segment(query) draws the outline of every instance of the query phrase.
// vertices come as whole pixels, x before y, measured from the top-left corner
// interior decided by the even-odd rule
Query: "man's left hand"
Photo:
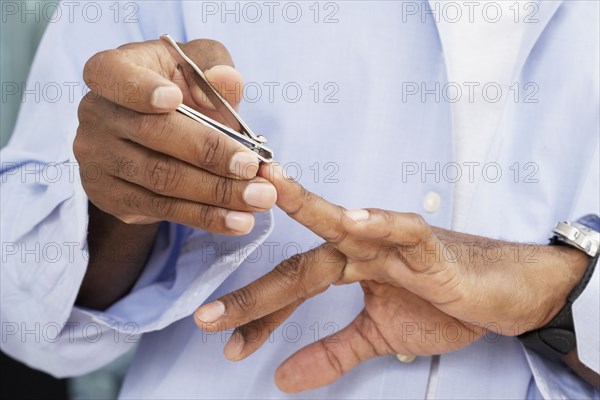
[[[254,352],[269,336],[304,300],[324,291],[332,284],[360,283],[364,293],[365,308],[349,326],[329,337],[308,346],[294,354],[277,369],[276,382],[283,391],[293,392],[306,390],[329,384],[361,362],[376,356],[395,354],[411,356],[440,354],[460,349],[489,332],[512,336],[543,326],[552,319],[564,304],[568,293],[582,277],[587,261],[581,252],[562,246],[544,246],[506,242],[451,231],[429,226],[420,215],[374,209],[347,211],[309,192],[297,183],[285,177],[278,166],[262,166],[260,174],[274,184],[278,193],[278,207],[328,242],[319,248],[284,261],[268,274],[247,286],[199,308],[196,313],[196,322],[202,329],[213,330],[237,328],[224,350],[227,359],[240,360]]]

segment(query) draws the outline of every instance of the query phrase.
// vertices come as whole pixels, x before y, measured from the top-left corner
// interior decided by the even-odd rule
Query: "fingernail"
[[[369,217],[370,215],[368,211],[363,209],[359,209],[361,210],[355,210],[345,211],[345,215],[357,223],[360,222],[365,221],[370,218]]]
[[[206,75],[207,73],[210,74],[219,71],[223,72],[228,71],[233,71],[237,72],[237,71],[234,67],[227,65],[219,64],[221,65],[216,65],[212,67],[204,72]]]
[[[270,208],[275,204],[277,197],[277,193],[274,186],[268,183],[252,183],[247,186],[242,195],[242,197],[245,203],[253,207],[264,209]]]
[[[174,86],[163,86],[155,89],[152,94],[151,101],[152,106],[158,109],[164,109],[164,110],[177,108],[181,104],[182,100],[182,94],[179,88]]]
[[[258,169],[259,165],[257,157],[249,151],[237,151],[232,158],[230,165],[229,172],[241,178],[246,179],[250,179],[256,176]]]
[[[240,212],[236,211],[231,211],[226,214],[225,223],[226,227],[232,230],[240,233],[245,234],[251,231],[253,227],[254,223],[254,217],[249,213]]]
[[[211,303],[210,303],[199,308],[196,314],[197,319],[205,323],[211,323],[215,322],[223,316],[225,312],[225,308],[224,304],[220,301],[216,301]]]
[[[237,360],[242,353],[244,346],[245,342],[243,337],[239,331],[235,331],[229,340],[224,348],[223,352],[226,358],[230,360]]]

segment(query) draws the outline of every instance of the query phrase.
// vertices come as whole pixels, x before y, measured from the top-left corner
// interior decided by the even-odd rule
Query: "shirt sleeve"
[[[600,399],[600,391],[587,383],[576,374],[563,362],[542,357],[534,352],[524,348],[526,356],[538,389],[544,399],[574,399],[579,398]],[[600,306],[599,302],[598,267],[595,271],[586,288],[574,303],[572,307],[578,353],[580,361],[598,373],[599,343],[599,320]]]
[[[579,360],[596,372],[599,373],[600,341],[600,294],[598,265],[590,281],[582,293],[573,304],[572,308]],[[545,399],[564,398],[581,398],[600,399],[600,391],[585,382],[572,371],[562,362],[546,359],[525,348],[525,352],[538,388]],[[599,155],[600,151],[597,147],[586,169],[581,171],[585,178],[581,180],[581,185],[577,199],[569,216],[565,215],[563,219],[574,221],[585,215],[592,214],[599,214],[600,206],[600,186]]]
[[[598,271],[599,267],[597,262],[592,277],[584,290],[573,304],[572,308],[578,352],[579,360],[588,367],[600,374],[600,276]],[[600,215],[600,149],[596,146],[594,155],[591,160],[581,192],[580,197],[569,220],[575,220],[585,215],[591,214]],[[596,132],[600,129],[600,120],[597,127]]]
[[[575,326],[575,330],[579,360],[584,364],[595,372],[600,374],[600,273],[597,261],[593,275],[585,289],[573,304],[572,309]]]
[[[85,91],[81,76],[85,61],[96,52],[123,44],[147,39],[139,23],[115,23],[112,2],[93,3],[103,18],[92,22],[76,13],[73,20],[65,14],[50,23],[38,50],[23,96],[23,103],[14,133],[7,147],[1,150],[0,190],[2,252],[0,321],[2,328],[1,350],[14,358],[58,377],[83,374],[102,366],[130,349],[143,333],[162,328],[192,313],[269,233],[271,228],[271,214],[258,214],[254,231],[243,237],[224,237],[168,223],[162,223],[145,270],[131,293],[102,313],[73,307],[86,269],[89,256],[87,246],[88,200],[79,180],[79,171],[71,149],[77,126],[77,106]],[[178,36],[176,2],[137,3],[141,13],[162,17],[162,27]],[[142,9],[145,7],[159,7],[160,11]],[[83,173],[99,173],[92,169]]]

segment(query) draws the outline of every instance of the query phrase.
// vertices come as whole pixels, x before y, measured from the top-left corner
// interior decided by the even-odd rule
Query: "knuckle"
[[[334,244],[328,243],[326,242],[313,251],[320,252],[324,252],[325,255],[323,261],[325,263],[332,263],[337,264],[346,262],[346,258],[338,249]]]
[[[222,206],[226,206],[230,204],[232,200],[232,194],[233,182],[229,179],[223,177],[219,177],[214,187],[214,196],[217,203]]]
[[[231,293],[229,299],[235,308],[241,311],[245,311],[251,309],[256,305],[258,301],[257,297],[257,293],[253,291],[248,287],[244,287],[240,289]]]
[[[178,187],[182,178],[179,164],[176,160],[166,156],[150,161],[150,165],[146,169],[147,176],[146,177],[151,189],[155,192],[160,193],[167,193],[172,191]]]
[[[200,162],[201,166],[212,168],[216,167],[224,161],[225,155],[225,145],[224,138],[220,134],[212,133],[206,136],[206,138],[199,153],[201,154],[200,158]]]
[[[298,298],[301,299],[307,295],[307,291],[305,282],[308,260],[307,256],[303,253],[299,253],[281,262],[274,270],[275,281],[278,286],[284,289],[295,289]]]
[[[130,134],[134,140],[150,147],[162,147],[168,141],[179,136],[180,132],[180,127],[175,118],[174,113],[158,114],[141,114],[135,113],[133,117],[135,120]]]
[[[323,239],[324,239],[329,243],[333,245],[341,245],[349,235],[349,232],[346,231],[341,229],[333,229],[332,232],[327,235],[323,235]]]
[[[335,372],[336,376],[342,376],[345,372],[343,368],[343,365],[340,359],[334,351],[330,347],[330,342],[325,340],[317,342],[321,344],[323,351],[326,356],[327,362],[333,371]]]
[[[207,49],[211,50],[212,53],[224,53],[229,54],[225,46],[220,42],[215,40],[209,39],[204,39],[203,43]]]
[[[390,232],[385,235],[384,239],[388,239],[391,234],[393,229],[397,229],[398,225],[404,225],[402,224],[398,224],[398,218],[390,212],[386,210],[378,209],[369,210],[369,212],[376,214],[384,220],[386,227],[390,227]],[[406,215],[408,215],[408,222],[410,227],[415,226],[414,216],[419,216],[418,214],[410,213]]]
[[[214,207],[204,205],[199,208],[197,215],[198,222],[201,227],[208,228],[214,225],[218,217],[217,212]]]
[[[145,114],[138,115],[132,128],[129,133],[133,138],[138,140],[147,138],[147,133],[152,132],[156,124],[156,120],[153,115]]]
[[[266,327],[260,320],[253,320],[237,328],[239,332],[243,337],[245,342],[250,343],[260,344],[262,342],[261,337],[264,335],[263,331],[267,330],[269,334],[275,326],[269,323]]]
[[[300,199],[297,203],[297,205],[294,209],[287,211],[287,214],[292,217],[300,214],[304,208],[312,209],[311,208],[316,200],[316,197],[308,190],[302,186],[298,184],[300,193],[299,194]]]
[[[233,62],[230,54],[226,47],[222,43],[215,40],[207,39],[199,39],[190,42],[185,46],[191,48],[191,53],[204,59],[206,64],[210,66],[220,64],[230,65],[233,66]]]
[[[139,48],[140,47],[140,43],[138,42],[135,42],[131,43],[126,43],[119,46],[116,48],[120,51],[135,50]]]
[[[157,216],[162,219],[169,219],[173,217],[176,213],[176,202],[172,199],[162,196],[154,196],[151,200],[151,208],[153,212]]]
[[[407,216],[412,226],[414,227],[418,237],[422,239],[426,239],[430,234],[430,226],[420,214],[413,213],[409,213]],[[388,219],[393,217],[386,213]]]
[[[313,193],[302,186],[301,189],[301,196],[303,200],[302,203],[305,206],[310,206],[314,203],[316,202],[317,198]]]
[[[136,192],[127,192],[122,195],[122,202],[126,210],[132,210],[136,211],[141,209],[142,207],[143,201],[140,195]]]
[[[113,156],[111,155],[106,161],[111,164],[107,167],[109,171],[116,176],[131,182],[136,182],[138,179],[139,171],[138,167],[134,161],[127,158],[128,157]]]
[[[73,141],[73,152],[76,159],[79,163],[81,163],[88,158],[91,152],[91,146],[89,142],[81,132],[85,128],[80,125],[77,130],[77,133]]]
[[[96,96],[92,92],[88,92],[82,99],[79,104],[77,112],[78,119],[80,123],[90,120],[93,120],[95,115],[94,110],[92,106],[93,102],[96,101]]]
[[[325,243],[315,250],[316,254],[315,256],[320,262],[320,268],[326,276],[326,282],[332,282],[343,277],[347,263],[347,257],[333,245],[329,243]]]
[[[115,54],[116,50],[112,49],[99,52],[95,54],[85,63],[83,71],[83,76],[85,83],[89,86],[93,86],[99,74],[105,67],[106,61],[105,63],[106,58],[111,56]]]

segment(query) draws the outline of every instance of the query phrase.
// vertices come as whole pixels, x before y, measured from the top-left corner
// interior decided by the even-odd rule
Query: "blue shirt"
[[[87,199],[80,183],[71,145],[77,126],[76,109],[82,94],[81,70],[93,53],[129,42],[155,39],[166,32],[183,42],[197,38],[210,38],[224,42],[247,81],[241,113],[248,124],[265,136],[290,175],[321,196],[349,208],[372,207],[423,214],[423,198],[432,191],[441,196],[440,208],[424,216],[431,225],[451,228],[454,175],[447,175],[454,159],[451,106],[440,91],[447,81],[444,52],[427,2],[352,2],[328,3],[275,3],[146,2],[122,3],[118,16],[110,3],[95,3],[101,14],[74,14],[72,22],[66,13],[48,26],[32,69],[20,117],[8,147],[2,150],[2,350],[30,365],[60,377],[81,374],[101,366],[141,341],[120,396],[129,398],[425,398],[432,367],[432,357],[421,357],[407,365],[390,356],[367,361],[328,387],[295,395],[282,394],[273,383],[273,371],[284,359],[303,346],[345,327],[362,308],[362,292],[357,285],[335,287],[302,305],[256,354],[236,364],[225,360],[221,352],[229,334],[199,331],[190,317],[196,307],[256,279],[293,254],[316,246],[321,240],[278,211],[258,215],[255,229],[244,238],[226,237],[167,223],[162,224],[147,266],[132,292],[103,313],[72,307],[87,265]],[[527,30],[513,78],[522,95],[507,101],[484,166],[460,166],[465,180],[468,173],[482,174],[466,226],[469,233],[514,241],[545,243],[555,222],[599,211],[598,2],[537,2],[536,20]],[[598,393],[564,366],[525,351],[515,338],[491,334],[461,350],[440,356],[434,391],[439,398],[598,398]],[[599,372],[598,271],[573,309],[580,359]],[[51,97],[51,85],[63,90],[57,98]],[[250,6],[258,3],[261,18]],[[412,15],[411,4],[422,11]],[[524,85],[534,83],[535,94]]]

